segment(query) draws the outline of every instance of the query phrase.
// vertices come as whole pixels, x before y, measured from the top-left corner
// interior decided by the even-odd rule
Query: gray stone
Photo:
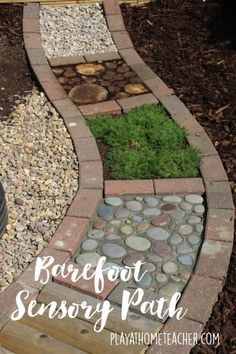
[[[159,202],[156,198],[152,197],[145,197],[144,200],[146,204],[150,207],[154,207],[158,205],[159,203]]]
[[[204,214],[205,210],[205,207],[204,206],[200,204],[201,205],[195,205],[194,207],[194,211],[199,214]]]
[[[178,232],[179,234],[184,236],[189,235],[193,232],[193,227],[190,225],[185,224],[181,225],[178,229]]]
[[[130,214],[130,212],[126,209],[122,208],[118,210],[117,210],[114,215],[115,217],[115,218],[119,219],[128,218]]]
[[[109,198],[105,198],[105,200],[104,200],[107,205],[108,203],[108,205],[116,207],[121,205],[123,203],[122,199],[115,197],[107,197]]]
[[[151,227],[153,228],[149,228],[146,233],[148,237],[149,237],[154,240],[167,240],[169,236],[169,235],[168,231],[165,230],[161,228],[157,227]]]
[[[190,203],[193,204],[202,204],[203,202],[203,198],[199,195],[190,194],[190,195],[185,196],[185,200]]]
[[[81,254],[76,257],[76,263],[78,263],[82,265],[88,264],[88,263],[92,265],[92,268],[94,268],[96,267],[98,262],[101,257],[98,253],[92,252],[88,252]]]
[[[153,252],[158,255],[164,257],[165,257],[171,254],[173,250],[172,250],[171,246],[170,246],[164,242],[156,242],[153,247]]]
[[[144,264],[143,264],[141,269],[142,271],[146,271],[150,272],[150,273],[155,271],[156,269],[156,267],[153,263],[147,262]]]
[[[154,208],[148,208],[144,210],[143,214],[146,216],[159,216],[161,213],[162,212],[158,209]]]
[[[201,242],[201,238],[197,235],[190,235],[187,240],[188,240],[189,244],[193,245],[197,245]]]
[[[168,242],[172,245],[177,245],[181,243],[183,239],[182,237],[176,234],[172,235],[168,240]]]
[[[173,195],[168,195],[170,196],[165,196],[163,199],[163,201],[171,203],[179,203],[181,202],[181,198],[179,196]]]
[[[132,249],[136,251],[141,251],[139,252],[146,251],[151,247],[151,242],[148,240],[142,237],[132,236],[130,236],[125,239],[125,241],[126,245]]]
[[[162,273],[157,273],[156,276],[156,281],[159,283],[164,283],[168,281],[168,278],[166,274]]]
[[[147,274],[144,274],[142,278],[141,278],[139,282],[137,281],[134,282],[140,287],[143,288],[147,288],[151,285],[152,281],[152,277],[149,273],[145,273]]]
[[[101,249],[103,254],[108,257],[116,259],[116,258],[120,258],[126,255],[126,251],[125,248],[119,245],[112,243],[105,243],[102,247]]]
[[[117,241],[121,240],[121,237],[120,236],[113,233],[112,233],[106,236],[106,238],[107,240],[112,241]]]
[[[157,263],[161,263],[163,262],[163,258],[155,254],[148,254],[147,259],[151,262]]]
[[[170,298],[175,294],[173,293],[180,292],[183,288],[183,284],[172,282],[170,282],[162,286],[159,290],[160,294],[164,296],[170,297]]]
[[[132,234],[133,232],[133,228],[129,225],[125,225],[121,227],[120,230],[123,235],[128,236]]]
[[[140,196],[137,196],[135,199],[140,202],[144,201],[142,200],[144,199]]]
[[[185,211],[191,211],[193,207],[193,205],[192,204],[185,201],[181,202],[179,206],[181,206],[179,207]]]
[[[172,218],[174,218],[176,220],[180,220],[184,218],[185,216],[185,212],[182,210],[177,210],[171,213]]]
[[[201,233],[203,232],[204,228],[205,227],[201,224],[196,224],[195,227],[196,232]]]
[[[115,263],[111,262],[107,262],[103,265],[103,269],[108,269],[104,271],[104,274],[107,274],[108,272],[110,273],[112,268],[113,271],[114,269],[114,275],[113,273],[114,277],[118,272],[119,275],[120,271],[124,268],[119,265]]]
[[[130,254],[125,257],[122,262],[124,265],[132,267],[134,263],[136,263],[137,261],[141,261],[143,262],[145,261],[145,257],[141,254],[137,253],[132,253],[134,254]]]
[[[96,229],[93,229],[88,232],[88,237],[95,239],[99,239],[103,238],[105,234],[104,231]]]
[[[188,223],[191,224],[197,224],[201,222],[201,218],[199,216],[191,215],[187,220]]]
[[[193,251],[193,250],[188,244],[184,243],[180,244],[177,248],[177,253],[179,254],[183,254],[192,253]]]
[[[177,258],[179,263],[186,266],[191,266],[193,264],[193,260],[190,256],[186,255],[181,255],[183,256],[180,256]]]
[[[112,218],[113,214],[113,208],[109,206],[101,206],[100,208],[99,206],[98,213],[97,211],[98,217],[99,217],[105,220],[110,220]]]
[[[143,217],[139,215],[133,215],[131,218],[133,222],[137,223],[141,223],[143,221]]]
[[[116,226],[120,226],[121,224],[121,220],[111,220],[110,224],[111,222],[111,225]]]
[[[142,204],[140,202],[136,201],[128,201],[126,204],[126,208],[129,210],[134,211],[138,211],[142,210]]]
[[[82,245],[82,249],[85,251],[93,251],[98,247],[98,243],[94,240],[87,240],[85,241],[84,241]]]
[[[178,265],[176,263],[169,261],[162,265],[162,269],[164,273],[169,274],[175,274],[178,270]]]

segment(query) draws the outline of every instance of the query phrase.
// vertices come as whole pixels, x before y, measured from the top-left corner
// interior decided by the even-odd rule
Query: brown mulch
[[[21,4],[0,4],[0,119],[7,119],[16,100],[23,96],[29,91],[31,91],[34,85],[29,68],[28,68],[23,45],[22,26],[22,20],[23,8]]]
[[[137,51],[144,60],[168,85],[174,89],[176,94],[187,106],[207,132],[214,144],[222,160],[231,184],[234,199],[236,203],[236,24],[236,0],[208,0],[204,2],[200,0],[159,0],[141,7],[130,7],[126,4],[121,6],[126,27]],[[198,353],[205,354],[215,353],[222,354],[236,354],[236,249],[235,244],[230,265],[223,292],[219,294],[219,298],[213,309],[212,315],[205,327],[204,332],[220,332],[220,344],[218,347],[198,345],[190,352],[194,354]]]

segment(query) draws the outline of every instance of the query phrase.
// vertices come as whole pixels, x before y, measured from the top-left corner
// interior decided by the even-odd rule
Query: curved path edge
[[[147,66],[136,52],[125,28],[119,5],[116,0],[104,0],[103,5],[108,26],[117,48],[118,52],[67,58],[55,58],[48,61],[43,50],[40,36],[39,13],[40,7],[39,3],[24,4],[23,26],[24,42],[30,64],[47,97],[62,117],[72,139],[79,162],[79,188],[73,201],[51,240],[39,256],[53,256],[56,264],[62,264],[68,261],[78,248],[85,233],[89,229],[91,219],[94,215],[98,204],[104,196],[123,194],[163,194],[206,193],[206,199],[208,208],[204,239],[194,272],[182,296],[179,305],[188,310],[186,316],[180,322],[173,318],[164,325],[162,332],[196,332],[199,336],[205,324],[211,314],[212,309],[226,277],[233,244],[234,216],[234,206],[229,182],[218,154],[205,131],[192,115],[183,103],[165,83]],[[125,112],[132,108],[145,103],[158,103],[162,104],[176,122],[188,130],[188,142],[199,149],[204,157],[201,167],[201,178],[191,179],[186,179],[123,181],[103,181],[103,168],[96,142],[86,124],[85,116],[108,113],[115,114]],[[68,97],[54,75],[51,66],[98,60],[110,60],[122,57],[126,62],[138,75],[148,87],[152,93],[126,99],[84,106],[77,108]],[[25,289],[29,290],[30,296],[27,301],[35,300],[44,286],[34,280],[35,259],[16,280],[13,284],[8,287],[0,297],[0,306],[3,310],[0,316],[0,329],[8,322],[11,314],[15,307],[15,297],[20,290]],[[158,353],[188,353],[191,347],[181,347],[179,352],[176,346],[164,346],[158,347]],[[156,354],[157,347],[153,345],[147,350],[148,354]],[[67,233],[72,234],[69,238],[64,235]]]

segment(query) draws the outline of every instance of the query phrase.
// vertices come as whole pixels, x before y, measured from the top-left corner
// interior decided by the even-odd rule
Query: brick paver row
[[[41,255],[53,255],[59,264],[67,262],[76,251],[89,226],[98,204],[104,196],[128,194],[173,194],[206,193],[208,211],[204,240],[194,273],[182,297],[180,305],[189,310],[184,320],[178,321],[174,320],[168,321],[164,327],[163,332],[171,331],[180,332],[192,330],[200,334],[204,324],[210,316],[212,308],[226,276],[232,248],[233,240],[234,208],[230,186],[222,164],[215,148],[204,130],[181,101],[174,94],[173,90],[167,87],[163,81],[145,64],[134,49],[131,41],[125,29],[119,6],[117,0],[103,0],[106,19],[114,41],[119,53],[109,53],[68,58],[53,58],[48,63],[40,41],[39,18],[39,3],[33,3],[24,5],[23,27],[25,46],[32,69],[50,101],[62,117],[73,141],[80,165],[80,187],[65,217],[59,226],[47,247],[42,251]],[[86,124],[85,116],[105,113],[118,114],[137,106],[144,103],[161,103],[175,121],[186,128],[189,134],[188,142],[201,150],[203,157],[201,172],[202,178],[194,179],[122,181],[103,181],[103,173],[102,164],[95,140]],[[113,60],[121,57],[124,59],[142,79],[152,93],[122,100],[103,102],[98,104],[76,107],[67,96],[51,70],[51,66],[70,64],[100,60]],[[30,265],[3,294],[0,299],[0,306],[3,310],[0,315],[0,328],[8,321],[14,307],[15,297],[19,290],[28,288],[30,292],[30,299],[37,297],[44,285],[33,282],[35,260]],[[189,351],[189,347],[163,347],[157,349],[159,353],[179,353],[183,354]],[[153,344],[147,353],[151,354],[156,352],[157,348]]]

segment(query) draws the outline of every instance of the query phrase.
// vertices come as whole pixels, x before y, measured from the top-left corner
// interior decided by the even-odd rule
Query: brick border
[[[144,194],[177,193],[196,193],[203,194],[205,190],[208,209],[203,245],[193,273],[180,302],[181,306],[189,308],[184,325],[192,327],[199,335],[202,330],[202,326],[209,317],[218,293],[221,289],[226,275],[233,243],[234,206],[230,186],[222,164],[215,148],[204,130],[181,101],[174,94],[173,90],[167,87],[163,81],[146,65],[134,49],[128,34],[125,30],[123,20],[117,0],[104,0],[104,10],[110,32],[118,49],[118,53],[110,53],[66,59],[66,63],[73,63],[78,60],[82,61],[111,60],[106,58],[121,56],[142,79],[152,93],[146,95],[147,100],[160,101],[171,117],[188,131],[188,139],[189,143],[199,148],[203,156],[201,171],[202,178],[193,179],[130,181],[105,181],[105,195],[140,193]],[[42,251],[40,255],[54,254],[58,264],[69,260],[70,256],[74,254],[89,225],[90,221],[103,194],[102,163],[97,149],[96,142],[86,124],[85,116],[96,113],[117,113],[126,109],[120,102],[112,106],[110,101],[88,107],[77,108],[67,96],[55,77],[46,57],[39,39],[39,3],[24,4],[23,27],[25,43],[25,48],[34,73],[48,98],[62,117],[73,141],[80,165],[80,187],[70,207],[47,247]],[[43,285],[32,282],[34,260],[29,266],[6,291],[6,296],[1,296],[0,301],[6,310],[0,316],[0,328],[9,320],[9,309],[12,309],[12,298],[18,288],[29,288],[32,297],[36,298]],[[183,321],[175,321],[175,332],[181,332],[183,328]],[[50,61],[51,66],[65,63],[65,59],[57,58]],[[197,294],[201,300],[194,304],[191,299]],[[156,346],[151,346],[148,351],[149,354],[156,352]],[[163,330],[167,330],[173,325],[168,320]],[[73,230],[76,226],[76,235],[71,238],[67,238]],[[163,353],[170,353],[168,347],[162,347]],[[181,353],[187,353],[188,348],[182,346]],[[127,109],[137,106],[135,99],[132,107],[131,103]],[[86,152],[89,145],[89,154]]]

